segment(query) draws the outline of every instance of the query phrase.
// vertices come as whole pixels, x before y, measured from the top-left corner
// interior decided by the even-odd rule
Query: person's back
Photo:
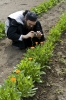
[[[6,22],[5,23],[5,32],[7,35],[7,31],[9,27],[10,20],[8,19],[13,19],[17,21],[19,23],[23,24],[23,21],[22,21],[24,17],[23,15],[24,11],[23,9],[22,11],[18,11],[9,15],[7,18]]]

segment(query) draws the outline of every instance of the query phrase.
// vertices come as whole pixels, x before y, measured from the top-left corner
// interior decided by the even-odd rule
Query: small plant
[[[14,77],[7,79],[3,85],[1,86],[0,87],[0,100],[20,100],[21,95],[21,91],[20,93],[16,87],[16,78]]]
[[[66,59],[62,58],[59,60],[66,65]]]
[[[21,96],[22,98],[25,97],[33,97],[31,96],[35,95],[36,91],[37,88],[34,88],[33,80],[32,79],[29,75],[27,76],[26,77],[22,71],[20,73],[16,75],[17,81],[17,83],[16,88],[21,92]]]
[[[4,24],[0,22],[0,38],[1,38],[6,35],[5,34]]]
[[[64,90],[62,89],[57,89],[56,92],[58,94],[63,94]]]
[[[33,81],[36,82],[41,82],[41,75],[46,73],[42,71],[41,72],[41,67],[39,63],[38,63],[33,60],[32,61],[32,57],[31,60],[28,60],[28,58],[23,59],[25,60],[20,60],[22,61],[18,64],[17,65],[17,69],[18,69],[24,72],[24,75],[27,76],[27,75],[31,77],[32,77]]]

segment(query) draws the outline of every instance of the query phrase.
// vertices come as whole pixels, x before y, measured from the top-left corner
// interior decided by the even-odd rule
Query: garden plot
[[[66,54],[65,50],[66,52],[66,35],[65,33],[62,35],[65,35],[61,37],[61,41],[62,40],[60,44],[58,44],[54,52],[55,52],[55,56],[53,57],[51,61],[53,61],[50,64],[52,69],[49,71],[48,71],[46,76],[42,78],[45,80],[45,83],[41,84],[38,84],[39,89],[38,89],[35,97],[33,98],[29,98],[29,100],[65,100],[66,98],[66,85],[65,87],[66,82],[65,77],[65,73],[64,69],[65,67],[65,63],[62,61],[65,61]],[[2,84],[3,81],[11,71],[16,64],[18,63],[21,58],[22,54],[21,56],[21,52],[23,54],[24,51],[14,50],[13,49],[10,44],[11,44],[11,40],[10,42],[9,40],[5,38],[6,39],[1,40],[0,45],[0,53],[1,57],[0,59],[1,65],[0,69],[1,68],[0,72],[1,74],[1,80],[0,80]],[[66,9],[66,2],[59,4],[53,8],[45,14],[39,19],[41,21],[43,29],[45,35],[47,36],[46,34],[48,33],[50,28],[51,28],[56,24],[59,19],[59,17]],[[57,57],[60,56],[61,58],[61,55],[63,59]],[[11,51],[13,51],[12,53],[11,55]],[[62,66],[60,64],[61,61]],[[61,67],[63,66],[63,68]]]

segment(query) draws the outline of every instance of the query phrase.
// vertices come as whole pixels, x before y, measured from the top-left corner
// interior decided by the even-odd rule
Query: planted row
[[[58,22],[54,28],[49,31],[50,34],[49,34],[48,38],[44,44],[41,43],[40,45],[36,45],[35,49],[33,46],[32,49],[28,49],[26,54],[23,60],[20,61],[22,62],[20,62],[12,73],[0,88],[0,100],[21,100],[25,97],[27,97],[35,95],[36,91],[37,87],[36,89],[34,85],[36,81],[37,82],[42,82],[41,79],[41,75],[46,73],[42,72],[44,71],[41,71],[42,68],[46,68],[45,69],[47,68],[43,66],[46,66],[49,61],[49,60],[52,55],[53,49],[56,43],[56,40],[57,42],[59,38],[60,40],[60,36],[62,32],[62,31],[66,30],[66,13],[64,13],[60,18],[59,22]],[[32,51],[33,49],[33,53]]]
[[[31,10],[35,12],[39,15],[42,13],[47,12],[47,10],[51,8],[63,0],[49,0],[49,1],[41,3],[41,4],[31,9]]]

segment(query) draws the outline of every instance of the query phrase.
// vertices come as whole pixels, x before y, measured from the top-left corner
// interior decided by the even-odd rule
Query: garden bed
[[[54,52],[54,56],[51,60],[50,67],[51,65],[51,70],[48,71],[46,76],[41,77],[43,78],[45,82],[41,84],[37,84],[38,88],[36,95],[34,98],[30,98],[27,100],[65,100],[66,98],[66,93],[65,95],[66,89],[66,85],[65,87],[66,82],[65,77],[65,73],[63,73],[63,69],[61,68],[65,68],[65,64],[66,63],[62,62],[61,55],[65,60],[66,54],[66,36],[65,31],[61,38],[62,42],[61,40],[56,47]],[[0,61],[0,83],[2,84],[5,78],[6,79],[7,77],[16,65],[22,58],[22,56],[25,51],[14,50],[16,49],[12,48],[11,43],[11,41],[6,38],[2,39],[4,40],[0,40],[0,56],[1,54]],[[45,35],[47,36],[48,33],[50,28],[51,28],[56,24],[59,19],[59,17],[66,9],[66,2],[64,3],[59,4],[43,15],[39,20],[41,21],[43,29]],[[57,57],[60,56],[60,58]]]

